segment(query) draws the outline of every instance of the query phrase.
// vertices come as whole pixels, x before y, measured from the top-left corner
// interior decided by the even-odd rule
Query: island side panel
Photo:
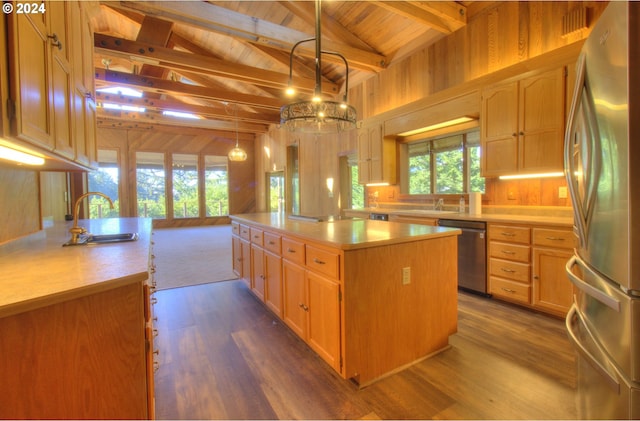
[[[344,296],[345,378],[354,378],[362,387],[385,375],[389,374],[447,347],[449,336],[457,332],[457,259],[451,258],[457,255],[457,235],[452,236],[346,251],[344,261]],[[403,285],[402,269],[410,267],[410,284]]]

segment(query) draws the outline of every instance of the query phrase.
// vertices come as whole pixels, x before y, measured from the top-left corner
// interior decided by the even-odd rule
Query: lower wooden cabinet
[[[310,347],[337,371],[341,372],[340,349],[340,283],[307,270],[305,285],[307,289],[306,302],[304,309],[307,315],[308,325],[306,340]]]
[[[306,338],[307,334],[307,315],[305,309],[306,303],[305,276],[305,268],[287,260],[283,260],[283,269],[282,273],[283,279],[283,295],[284,299],[283,318],[284,322],[301,338]]]
[[[572,254],[575,238],[570,228],[550,227],[533,225],[489,224],[488,234],[489,248],[489,291],[494,297],[525,305],[558,316],[565,316],[572,303],[573,288],[565,273],[565,266]]]
[[[266,286],[265,297],[265,304],[277,315],[281,318],[283,318],[283,303],[282,270],[282,260],[280,256],[271,252],[265,251],[264,255],[265,259]]]

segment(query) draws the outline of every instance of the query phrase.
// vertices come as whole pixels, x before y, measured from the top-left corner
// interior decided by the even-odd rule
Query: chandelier
[[[237,107],[239,106],[235,103],[235,114],[236,138],[236,142],[235,146],[228,154],[228,160],[238,162],[245,161],[247,158],[247,153],[243,149],[239,147],[238,120]]]
[[[295,92],[292,83],[293,56],[296,48],[302,43],[315,40],[315,83],[314,96],[309,100],[294,103],[283,106],[280,111],[281,125],[289,130],[314,133],[332,133],[355,128],[357,115],[355,108],[347,103],[349,69],[347,60],[339,53],[335,52],[323,51],[321,47],[321,0],[315,0],[315,21],[316,37],[297,42],[292,48],[290,54],[289,80],[288,84],[287,95],[292,96]],[[330,54],[340,57],[345,65],[346,71],[344,95],[341,102],[323,99],[321,85],[321,58],[322,54]]]

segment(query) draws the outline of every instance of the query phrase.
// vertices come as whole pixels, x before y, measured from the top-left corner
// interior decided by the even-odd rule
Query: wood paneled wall
[[[432,45],[419,50],[359,84],[354,84],[349,92],[349,102],[356,107],[359,119],[393,119],[394,123],[411,122],[411,114],[425,110],[426,115],[429,106],[438,106],[451,95],[464,95],[481,88],[485,84],[492,83],[546,66],[567,65],[571,68],[580,46],[579,42],[588,36],[589,29],[562,36],[562,19],[566,13],[580,7],[588,7],[589,28],[593,26],[608,2],[578,1],[564,2],[522,1],[518,2],[495,2],[495,5],[471,16],[466,26]],[[355,133],[348,135],[324,135],[320,147],[313,147],[314,143],[300,142],[300,168],[316,168],[317,175],[311,170],[300,180],[303,196],[312,210],[336,209],[335,197],[331,198],[324,194],[327,172],[332,176],[340,156],[355,153]],[[483,200],[485,204],[522,206],[570,206],[568,200],[558,198],[558,187],[566,184],[562,178],[505,182],[495,179],[487,179],[487,188]],[[272,153],[278,146],[283,149],[293,136],[274,126],[269,133],[258,137],[258,144],[268,144]],[[381,189],[381,196],[390,202],[430,202],[430,199],[414,199],[400,195],[397,185]],[[257,176],[263,177],[262,172],[267,165],[264,157],[258,165]],[[339,175],[336,169],[334,182],[339,184]],[[263,182],[258,182],[259,196]],[[507,193],[516,190],[515,196]]]
[[[0,244],[39,231],[41,226],[38,171],[24,170],[14,166],[0,166]]]
[[[147,130],[112,128],[98,128],[98,149],[115,149],[119,152],[121,181],[121,216],[134,216],[138,213],[136,207],[135,155],[136,151],[156,152],[165,153],[167,157],[174,153],[206,155],[225,155],[235,146],[235,133],[229,133],[227,137],[204,130],[166,127]],[[254,212],[256,203],[255,162],[256,151],[253,136],[240,134],[239,144],[248,154],[248,159],[243,162],[229,162],[228,170],[229,182],[229,210],[231,214]],[[172,219],[170,215],[166,220],[154,220],[154,227],[196,226],[229,223],[228,218],[210,217]],[[170,179],[168,180],[167,191],[171,191]]]

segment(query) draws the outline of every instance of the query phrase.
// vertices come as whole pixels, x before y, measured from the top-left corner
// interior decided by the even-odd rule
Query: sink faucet
[[[442,198],[440,198],[434,205],[434,210],[438,210],[440,211],[444,210],[444,202]]]
[[[112,200],[106,195],[102,193],[98,192],[87,192],[79,197],[76,201],[74,207],[74,214],[73,225],[70,229],[71,237],[69,244],[77,244],[79,239],[80,235],[87,232],[86,228],[78,226],[78,221],[79,207],[82,200],[91,195],[97,195],[102,197],[106,199],[109,203],[112,210],[114,207]]]

